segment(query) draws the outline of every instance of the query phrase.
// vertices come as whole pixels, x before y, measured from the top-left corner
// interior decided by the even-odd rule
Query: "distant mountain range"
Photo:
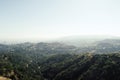
[[[41,51],[45,53],[48,53],[49,51],[49,55],[51,53],[57,53],[55,52],[59,53],[57,52],[62,53],[75,53],[77,54],[90,52],[91,53],[97,53],[95,54],[102,53],[100,54],[104,53],[119,52],[120,50],[120,39],[108,39],[100,40],[100,38],[98,39],[93,41],[89,41],[88,39],[88,42],[83,39],[82,41],[81,38],[79,42],[79,40],[75,42],[77,43],[77,47],[76,45],[75,47],[76,44],[70,43],[71,42],[66,42],[64,41],[60,43],[59,41],[57,42],[50,42],[44,43],[46,42],[34,43],[28,43],[30,42],[15,44],[8,45],[6,44],[0,44],[0,51],[19,51],[17,50],[22,51],[27,51],[28,53],[28,50],[31,54],[32,52],[36,53],[40,53]]]
[[[93,43],[98,42],[96,41],[101,41],[107,39],[120,39],[120,37],[114,36],[109,36],[105,35],[107,36],[103,35],[92,35],[90,36],[70,36],[57,39],[56,40],[57,42],[61,42],[69,45],[73,45],[79,47],[87,47],[93,45]],[[54,42],[54,41],[53,40],[53,42]]]

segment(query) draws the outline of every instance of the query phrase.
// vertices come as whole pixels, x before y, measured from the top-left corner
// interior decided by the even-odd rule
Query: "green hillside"
[[[100,54],[88,52],[86,53],[76,53],[76,51],[80,48],[77,48],[73,46],[66,45],[58,43],[40,43],[36,44],[28,43],[22,43],[24,44],[6,45],[0,45],[0,76],[6,77],[11,79],[14,80],[120,80],[120,53],[112,53],[112,52],[108,54]],[[119,49],[120,48],[116,49],[119,50]]]

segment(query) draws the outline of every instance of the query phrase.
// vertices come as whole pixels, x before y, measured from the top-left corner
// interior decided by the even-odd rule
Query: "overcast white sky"
[[[34,39],[39,39],[43,40],[45,39],[61,37],[65,36],[80,35],[109,35],[120,36],[120,0],[0,0],[0,39],[29,39],[33,38]]]

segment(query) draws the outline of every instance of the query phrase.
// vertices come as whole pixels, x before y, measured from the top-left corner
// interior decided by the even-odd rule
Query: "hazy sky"
[[[119,36],[120,34],[120,0],[0,0],[0,38],[3,39],[21,39],[23,38],[28,39],[26,38],[40,39],[55,38],[64,36],[79,35],[115,35]]]

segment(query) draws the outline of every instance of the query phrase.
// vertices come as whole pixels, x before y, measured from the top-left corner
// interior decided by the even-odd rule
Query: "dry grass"
[[[11,79],[4,77],[0,76],[0,80],[11,80]]]

